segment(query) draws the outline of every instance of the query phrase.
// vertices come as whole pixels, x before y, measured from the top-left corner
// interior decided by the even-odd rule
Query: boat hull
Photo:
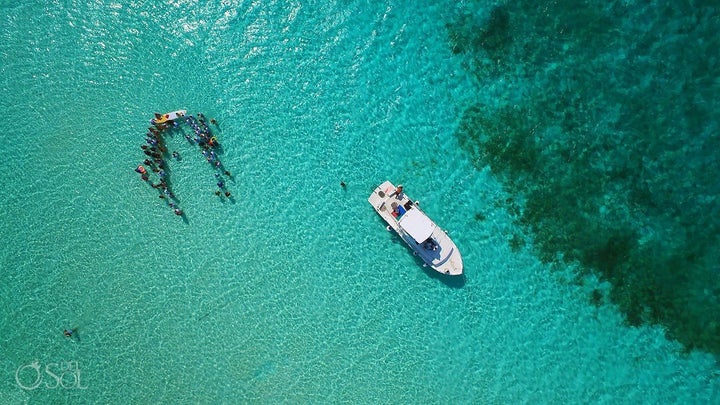
[[[401,238],[425,264],[440,273],[450,275],[461,275],[463,271],[463,264],[461,255],[457,247],[444,230],[435,224],[420,208],[416,203],[411,200],[402,192],[398,194],[395,187],[390,181],[386,181],[376,188],[370,196],[368,200],[378,214],[383,218],[390,228],[396,232]]]

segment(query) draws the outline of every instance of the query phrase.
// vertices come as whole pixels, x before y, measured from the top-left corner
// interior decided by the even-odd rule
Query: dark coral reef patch
[[[720,10],[683,1],[661,6],[650,4],[631,9],[622,2],[592,1],[579,3],[567,0],[537,3],[523,0],[489,9],[469,5],[448,27],[450,47],[464,58],[479,84],[478,101],[464,112],[456,137],[478,169],[489,166],[521,203],[517,222],[533,234],[534,249],[544,262],[577,262],[585,272],[593,272],[613,284],[609,299],[623,311],[629,325],[658,324],[689,349],[698,348],[720,355],[720,159],[716,158],[720,148],[720,58],[712,56],[720,46]],[[484,85],[502,82],[511,96],[502,100],[485,96]],[[589,300],[598,304],[603,298],[595,293]]]

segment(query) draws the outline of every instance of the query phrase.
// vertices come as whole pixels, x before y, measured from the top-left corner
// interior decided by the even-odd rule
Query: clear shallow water
[[[62,3],[2,6],[1,79],[5,158],[0,167],[7,175],[0,191],[0,231],[6,246],[0,250],[3,348],[0,390],[8,402],[356,402],[427,403],[708,402],[718,397],[715,359],[701,352],[682,353],[682,345],[666,339],[660,327],[626,327],[619,311],[607,301],[596,307],[587,300],[591,290],[611,288],[591,277],[583,286],[573,282],[573,269],[540,264],[529,247],[514,251],[507,242],[519,231],[503,204],[509,196],[488,169],[477,169],[454,135],[464,110],[491,88],[479,86],[462,55],[453,54],[445,26],[458,12],[450,5],[409,7],[395,2],[294,4],[238,2],[209,7],[186,1],[156,7],[146,3],[87,5]],[[220,200],[213,194],[215,178],[197,151],[178,136],[168,141],[184,158],[171,164],[174,189],[187,216],[187,223],[174,216],[132,169],[143,159],[139,148],[151,113],[182,107],[218,119],[223,161],[236,177],[228,184],[235,201]],[[388,233],[365,200],[376,184],[386,178],[403,183],[440,225],[449,229],[464,255],[466,279],[451,282],[423,271],[404,246]],[[22,389],[35,381],[31,362],[54,371],[76,362],[84,389],[77,389],[77,372],[65,374],[67,389],[56,386],[47,371],[38,389]],[[79,341],[62,338],[62,329],[78,326]]]

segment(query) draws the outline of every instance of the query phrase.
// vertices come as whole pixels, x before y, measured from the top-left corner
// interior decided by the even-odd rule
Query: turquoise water
[[[0,396],[6,403],[341,403],[706,403],[719,400],[718,368],[712,349],[695,349],[667,334],[667,322],[630,323],[622,304],[613,299],[614,279],[592,269],[592,261],[546,261],[542,233],[518,220],[517,207],[533,191],[516,185],[528,175],[495,165],[491,152],[464,139],[468,113],[479,104],[502,108],[554,86],[548,75],[525,71],[535,60],[488,62],[527,43],[517,39],[518,22],[542,20],[545,11],[526,7],[493,13],[492,4],[373,2],[167,2],[93,3],[61,1],[49,3],[0,2],[0,96],[4,182],[0,192],[2,343]],[[140,149],[151,114],[180,108],[217,119],[223,163],[234,175],[227,185],[234,199],[218,199],[213,172],[196,149],[179,136],[167,140],[183,159],[170,162],[173,189],[187,218],[176,217],[132,169],[144,159]],[[438,277],[424,270],[399,240],[389,234],[366,200],[373,188],[385,179],[404,184],[409,195],[422,201],[425,211],[450,232],[463,254],[466,276],[458,280]],[[457,49],[458,24],[481,34],[479,54]],[[526,106],[534,114],[560,115],[566,106],[539,103]],[[636,16],[658,26],[669,16],[639,8]],[[77,339],[62,337],[65,328],[77,328]],[[581,99],[596,115],[612,114]],[[543,44],[543,30],[526,37]],[[700,292],[716,300],[714,290]]]

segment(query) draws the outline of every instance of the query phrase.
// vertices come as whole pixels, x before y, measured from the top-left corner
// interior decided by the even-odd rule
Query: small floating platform
[[[152,125],[166,123],[172,121],[176,119],[185,117],[187,113],[187,110],[179,110],[171,112],[164,114],[160,114],[156,113],[155,118],[150,121]]]

